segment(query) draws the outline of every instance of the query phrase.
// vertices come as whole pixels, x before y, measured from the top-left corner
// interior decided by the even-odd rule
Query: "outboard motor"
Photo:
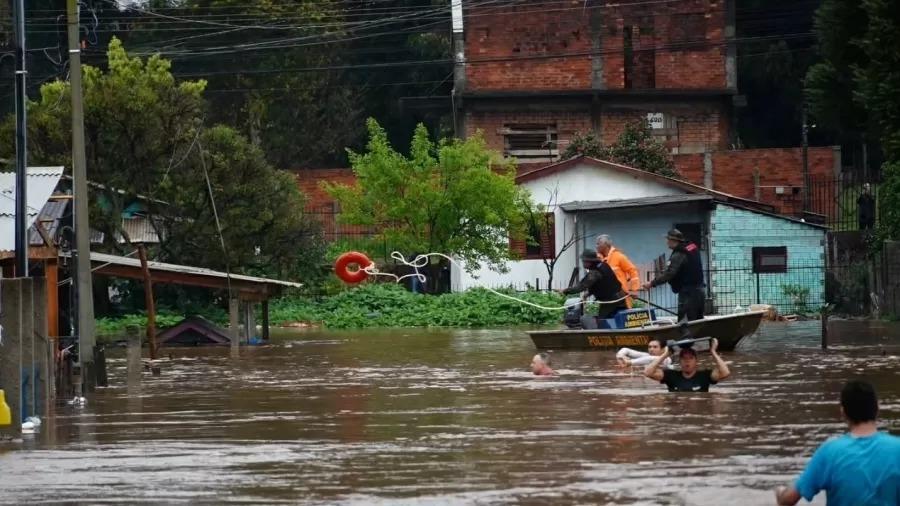
[[[564,322],[567,327],[573,329],[578,329],[582,328],[582,318],[584,309],[584,305],[579,297],[574,298],[570,298],[565,301],[566,308],[564,318]]]

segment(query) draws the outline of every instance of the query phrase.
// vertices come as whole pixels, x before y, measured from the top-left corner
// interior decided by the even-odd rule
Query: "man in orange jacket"
[[[596,249],[599,258],[610,266],[625,291],[631,294],[637,292],[640,288],[639,272],[635,266],[624,253],[614,247],[609,236],[604,234],[597,237],[596,244]],[[630,296],[625,300],[628,308],[632,308],[632,301]]]

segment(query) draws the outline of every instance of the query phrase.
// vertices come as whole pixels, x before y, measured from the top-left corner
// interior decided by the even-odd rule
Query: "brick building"
[[[800,148],[738,150],[732,121],[738,90],[734,25],[736,0],[609,1],[605,0],[537,0],[500,5],[466,0],[462,2],[462,16],[454,16],[456,63],[454,100],[457,134],[467,137],[480,130],[489,146],[524,165],[554,163],[577,132],[596,131],[605,145],[615,141],[628,121],[649,120],[654,134],[668,146],[683,177],[690,182],[774,205],[781,213],[800,214],[805,177]],[[840,170],[840,151],[831,147],[810,149],[809,176],[829,179]]]
[[[481,129],[491,147],[524,161],[553,161],[577,131],[597,130],[605,144],[615,141],[626,122],[650,118],[654,133],[676,153],[699,153],[726,149],[733,143],[731,126],[732,100],[737,91],[734,35],[734,0],[678,0],[649,4],[645,1],[535,1],[497,7],[489,3],[463,2],[463,72],[458,72],[455,90],[460,132],[468,136]]]

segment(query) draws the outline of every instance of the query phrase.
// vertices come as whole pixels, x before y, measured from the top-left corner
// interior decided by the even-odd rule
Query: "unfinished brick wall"
[[[308,210],[313,209],[317,210],[326,207],[330,207],[334,201],[321,187],[322,182],[350,185],[354,184],[356,180],[355,175],[351,169],[347,168],[338,168],[334,169],[305,169],[294,172],[298,187],[307,199],[306,206]]]
[[[602,66],[602,86],[593,86],[609,89],[721,89],[726,87],[725,0],[688,0],[654,3],[621,1],[617,2],[571,0],[562,2],[532,2],[514,7],[499,8],[495,6],[465,7],[465,37],[467,65],[467,87],[469,91],[500,90],[563,90],[592,88],[592,68]]]
[[[713,189],[744,198],[756,199],[757,190],[754,175],[755,171],[759,170],[759,200],[775,206],[778,211],[785,214],[798,214],[802,211],[804,179],[802,167],[802,148],[775,148],[773,149],[756,149],[712,152],[711,156]],[[834,176],[834,170],[836,153],[833,147],[816,147],[808,149],[808,165],[811,178],[829,178]],[[676,155],[674,159],[676,166],[684,179],[692,183],[703,185],[705,176],[704,165],[704,154],[692,154],[690,155]],[[777,193],[780,186],[782,193]]]
[[[728,145],[729,117],[716,108],[709,108],[705,110],[701,107],[691,111],[679,110],[671,111],[661,107],[653,109],[654,112],[660,112],[674,119],[675,128],[660,132],[664,141],[669,148],[677,148],[678,153],[704,152],[725,149]],[[616,141],[628,123],[645,120],[647,115],[647,110],[620,110],[603,110],[600,121],[601,127],[601,137],[604,144],[608,145]]]
[[[467,68],[467,88],[471,90],[527,90],[548,89],[552,90],[587,89],[591,88],[591,62],[588,54],[591,50],[589,18],[582,10],[571,7],[583,4],[579,2],[530,2],[526,5],[498,9],[497,7],[472,8],[466,11],[465,28],[466,57],[469,61]],[[580,55],[555,58],[543,58],[549,55]]]
[[[589,111],[579,112],[568,111],[550,112],[509,112],[499,111],[493,112],[467,111],[465,118],[465,134],[467,138],[481,129],[488,147],[501,153],[504,149],[504,138],[500,130],[508,125],[527,124],[555,125],[557,129],[558,147],[560,152],[565,149],[576,132],[582,132],[591,130],[591,117]]]
[[[683,0],[678,2],[659,3],[652,6],[607,2],[600,14],[603,18],[603,30],[601,34],[604,83],[608,89],[640,88],[673,89],[720,89],[726,87],[724,31],[725,21],[724,0]],[[652,85],[647,87],[648,73],[652,73]]]

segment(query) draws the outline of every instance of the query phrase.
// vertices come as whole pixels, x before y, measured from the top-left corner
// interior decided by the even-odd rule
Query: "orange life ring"
[[[364,281],[369,274],[363,269],[373,264],[369,258],[365,254],[354,251],[350,251],[339,256],[335,263],[334,270],[336,275],[342,280],[347,283],[358,283]],[[351,271],[348,267],[352,264],[357,265],[357,270]]]

